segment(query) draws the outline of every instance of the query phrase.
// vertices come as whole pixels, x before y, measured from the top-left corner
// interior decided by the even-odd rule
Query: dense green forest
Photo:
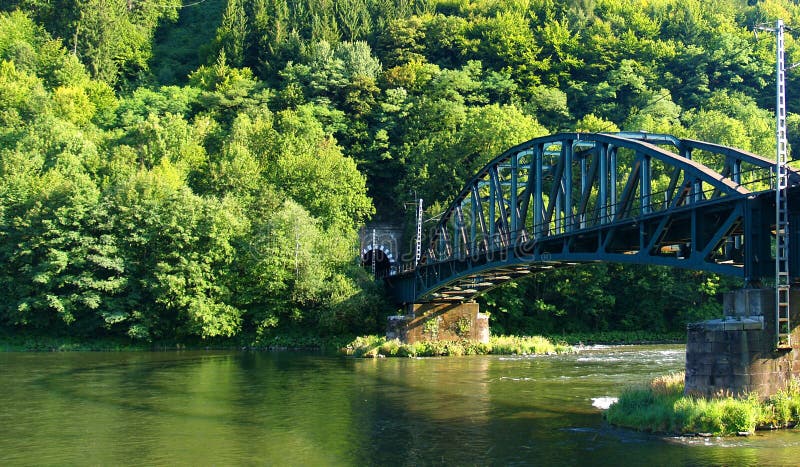
[[[0,0],[0,297],[0,329],[77,336],[127,336],[138,340],[239,338],[258,339],[296,328],[318,335],[378,332],[394,306],[358,263],[357,229],[370,219],[413,221],[404,204],[424,197],[430,217],[438,214],[475,171],[508,147],[534,137],[565,130],[598,131],[641,130],[670,133],[735,146],[771,157],[774,152],[774,38],[769,34],[753,35],[753,25],[782,18],[789,26],[800,23],[800,9],[794,1],[697,0]],[[719,312],[719,292],[737,284],[713,275],[648,267],[598,265],[537,276],[496,290],[482,299],[497,332],[554,332],[641,329],[668,331]],[[790,113],[791,144],[800,154],[800,115]],[[800,112],[793,89],[800,89],[800,74],[788,75],[790,111]],[[790,33],[786,39],[788,62],[800,61],[800,51]]]

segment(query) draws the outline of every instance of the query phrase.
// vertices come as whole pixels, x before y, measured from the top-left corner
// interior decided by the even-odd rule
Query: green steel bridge
[[[776,161],[734,148],[662,134],[640,133],[562,133],[534,139],[509,149],[486,165],[460,191],[427,237],[414,263],[401,267],[385,280],[399,303],[466,302],[505,282],[550,269],[594,262],[614,262],[680,267],[740,277],[749,285],[759,285],[762,279],[771,280],[776,276],[775,243],[779,243],[792,278],[800,276],[800,248],[788,249],[789,244],[799,245],[800,207],[800,173],[784,168],[786,205],[799,207],[780,214],[776,192]]]

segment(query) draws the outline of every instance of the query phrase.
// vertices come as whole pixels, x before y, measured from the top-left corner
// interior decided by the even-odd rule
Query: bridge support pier
[[[793,377],[800,377],[800,327],[795,327],[791,334],[792,349],[776,350],[775,301],[775,290],[771,289],[743,289],[727,293],[724,297],[724,318],[691,324],[687,328],[688,335],[686,351],[686,393],[710,397],[722,395],[740,395],[756,392],[761,398],[765,398],[784,388]],[[791,323],[800,323],[800,289],[790,289]]]
[[[429,303],[411,305],[409,314],[389,317],[388,327],[386,336],[390,339],[398,338],[405,343],[413,343],[423,341],[444,341],[465,339],[488,343],[489,339],[489,322],[488,315],[481,313],[478,303],[433,302]]]

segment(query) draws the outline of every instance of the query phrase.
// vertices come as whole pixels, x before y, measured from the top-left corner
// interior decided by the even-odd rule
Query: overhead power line
[[[169,8],[180,9],[192,7],[199,5],[209,0],[198,0],[191,3],[184,4],[178,5],[172,5],[163,3],[159,3],[146,1],[138,1],[138,3],[143,4],[148,4],[160,8],[165,8],[165,9]],[[132,9],[133,0],[129,0],[129,9]]]

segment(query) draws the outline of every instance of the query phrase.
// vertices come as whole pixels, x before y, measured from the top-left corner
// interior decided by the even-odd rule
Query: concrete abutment
[[[707,396],[742,395],[755,392],[761,397],[765,398],[786,387],[791,379],[800,376],[800,320],[800,289],[791,289],[790,296],[792,332],[790,349],[776,349],[775,289],[742,289],[727,293],[724,297],[724,318],[691,324],[687,327],[686,370],[686,393]]]

